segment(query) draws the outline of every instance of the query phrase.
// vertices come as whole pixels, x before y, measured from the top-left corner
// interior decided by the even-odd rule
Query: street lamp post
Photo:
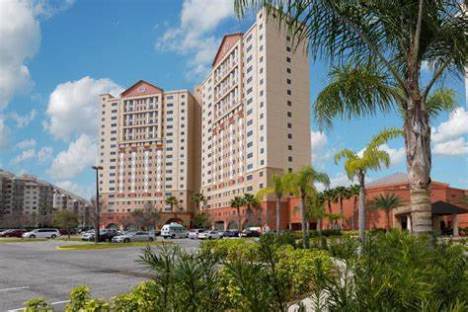
[[[101,170],[104,168],[101,166],[92,166],[92,169],[96,171],[96,209],[95,228],[95,243],[99,243],[99,237],[100,215],[99,195],[99,170]]]

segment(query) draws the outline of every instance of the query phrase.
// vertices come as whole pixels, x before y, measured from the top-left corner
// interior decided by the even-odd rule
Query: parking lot
[[[50,241],[34,242],[6,243],[0,244],[0,311],[9,311],[21,308],[24,302],[33,297],[44,297],[54,304],[54,308],[60,310],[66,303],[69,291],[74,287],[84,283],[90,287],[94,296],[108,298],[127,291],[140,282],[150,277],[150,272],[136,262],[141,252],[142,247],[132,247],[113,249],[73,251],[60,251],[55,248],[62,244],[71,244],[68,242],[49,240]],[[195,251],[201,242],[197,240],[181,239],[170,241],[178,244],[183,248],[189,251]]]

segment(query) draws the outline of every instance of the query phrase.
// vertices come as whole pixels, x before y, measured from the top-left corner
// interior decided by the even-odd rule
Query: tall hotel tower
[[[101,95],[100,138],[99,161],[103,168],[100,172],[100,187],[104,213],[127,213],[135,209],[143,208],[149,203],[158,210],[168,212],[180,212],[191,210],[192,206],[191,195],[199,189],[198,165],[196,159],[200,157],[197,151],[199,143],[199,108],[193,96],[188,90],[165,91],[145,81],[139,81],[116,98],[109,94]],[[172,211],[170,206],[165,203],[165,199],[170,196],[177,197],[178,203]]]
[[[311,152],[310,137],[309,63],[304,49],[294,49],[293,43],[286,29],[280,30],[274,14],[267,15],[263,8],[257,13],[255,22],[246,33],[236,33],[225,36],[222,41],[212,64],[212,68],[207,78],[196,90],[196,96],[202,107],[202,127],[201,190],[207,199],[207,208],[218,208],[229,207],[231,198],[248,193],[255,194],[258,190],[269,185],[272,175],[297,170],[310,163]]]

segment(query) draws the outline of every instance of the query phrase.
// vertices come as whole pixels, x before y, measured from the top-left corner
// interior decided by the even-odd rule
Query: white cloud
[[[84,134],[93,138],[97,136],[99,105],[100,102],[99,95],[103,93],[110,93],[116,96],[124,90],[110,79],[94,79],[87,76],[75,81],[71,81],[59,84],[51,94],[50,97],[47,110],[48,120],[44,123],[45,127],[54,137],[68,141],[74,137]]]
[[[86,199],[90,199],[93,194],[94,189],[94,185],[86,187],[83,187],[83,186],[73,182],[74,181],[67,180],[63,180],[61,181],[55,182],[54,184],[63,189],[77,195],[81,196]]]
[[[434,154],[441,155],[455,156],[460,155],[468,155],[468,143],[465,137],[468,135],[468,111],[461,107],[459,107],[449,114],[449,117],[447,121],[443,122],[438,126],[434,128],[432,133],[433,149]]]
[[[35,0],[34,10],[35,14],[40,15],[46,18],[49,18],[57,14],[70,8],[75,2],[75,0]]]
[[[5,123],[5,119],[3,115],[0,115],[0,149],[2,149],[8,146],[9,137],[10,131],[8,127]]]
[[[51,166],[47,172],[54,178],[60,180],[64,180],[72,178],[78,175],[95,164],[97,157],[97,144],[92,138],[84,134],[82,134],[78,139],[70,144],[67,150],[60,152],[53,161]]]
[[[12,161],[13,164],[18,164],[31,159],[35,158],[36,154],[34,147],[29,149],[23,150],[20,154],[15,157]]]
[[[16,145],[16,147],[20,149],[23,149],[35,146],[36,144],[36,140],[31,138],[32,139],[28,139],[18,142]]]
[[[406,156],[406,154],[405,147],[397,148],[393,148],[387,145],[388,144],[382,144],[380,148],[381,150],[385,151],[389,154],[391,163],[390,162],[390,166],[393,166],[398,164],[405,160]]]
[[[435,144],[434,148],[433,149],[434,154],[441,155],[451,156],[468,155],[468,143],[465,139],[464,137],[460,137],[460,138],[439,143]]]
[[[37,153],[37,158],[39,162],[45,162],[51,158],[53,153],[53,148],[49,147],[45,146],[47,147],[42,147]]]
[[[328,140],[326,134],[320,131],[315,131],[311,130],[311,151],[312,165],[316,167],[323,167],[324,163],[332,159],[334,155],[335,149],[327,149]]]
[[[188,64],[189,68],[188,75],[198,77],[206,73],[221,40],[212,33],[220,23],[229,18],[234,17],[234,7],[233,0],[185,0],[182,7],[179,25],[168,29],[157,41],[155,45],[157,50],[175,52],[181,55],[190,55],[191,59]]]
[[[24,115],[19,115],[18,113],[14,112],[9,114],[10,119],[11,119],[15,122],[17,127],[19,128],[23,128],[29,125],[34,119],[36,115],[36,110],[34,109],[32,109],[28,114]]]
[[[11,0],[9,1],[0,1],[0,36],[1,40],[0,49],[0,109],[5,107],[11,98],[15,93],[28,91],[32,84],[28,68],[25,64],[26,61],[34,56],[39,48],[41,36],[40,31],[40,26],[31,1],[23,1]]]

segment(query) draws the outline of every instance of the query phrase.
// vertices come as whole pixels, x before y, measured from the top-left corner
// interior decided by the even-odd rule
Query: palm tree
[[[240,211],[240,208],[245,205],[245,202],[243,197],[236,196],[231,200],[230,205],[231,207],[236,209],[237,210],[238,222],[238,228],[239,232],[242,231],[242,223]]]
[[[374,199],[371,203],[371,207],[375,209],[379,209],[384,210],[384,211],[386,215],[386,221],[387,227],[386,225],[387,232],[390,228],[390,214],[392,210],[400,206],[401,205],[401,201],[399,197],[395,194],[393,193],[389,193],[391,194],[381,194]]]
[[[308,220],[315,220],[316,222],[316,230],[320,235],[321,231],[321,227],[322,221],[326,214],[325,211],[324,207],[325,201],[325,197],[323,192],[320,192],[315,194],[309,195],[307,196],[306,201]]]
[[[243,196],[244,205],[248,206],[247,207],[247,211],[249,214],[254,212],[251,210],[254,208],[258,215],[259,202],[256,197],[253,194],[247,193]],[[261,222],[261,216],[258,217],[260,224]]]
[[[330,182],[328,177],[325,173],[319,172],[314,169],[310,166],[305,166],[299,171],[294,173],[290,173],[286,174],[285,179],[286,190],[300,197],[300,207],[302,223],[303,239],[303,244],[304,248],[308,248],[309,244],[306,223],[306,213],[305,209],[306,201],[307,196],[314,196],[317,192],[314,183],[321,183],[328,186]]]
[[[202,209],[206,203],[206,199],[203,193],[197,192],[192,195],[192,200],[195,204],[197,209],[200,209],[200,203],[203,203]]]
[[[174,207],[178,207],[178,201],[176,197],[174,196],[170,196],[166,198],[165,201],[166,204],[170,205],[172,213],[174,211]]]
[[[264,188],[258,191],[256,195],[257,199],[260,200],[264,197],[270,194],[274,194],[276,199],[276,232],[279,233],[280,229],[280,213],[281,201],[285,192],[285,185],[283,176],[274,175],[272,178],[272,186]],[[268,217],[268,210],[267,215]]]
[[[347,188],[343,186],[339,186],[335,188],[335,193],[337,202],[339,203],[341,219],[340,217],[340,228],[344,227],[343,226],[344,211],[343,206],[343,200],[346,199],[350,198],[350,194],[348,188]]]
[[[401,135],[401,130],[397,129],[389,129],[383,131],[374,137],[361,155],[348,149],[344,149],[338,152],[335,156],[335,162],[338,163],[341,159],[345,158],[344,168],[350,180],[357,178],[360,187],[359,202],[359,236],[362,242],[365,238],[365,187],[365,176],[368,170],[378,170],[382,168],[382,166],[388,167],[390,164],[390,157],[388,153],[379,149],[379,146],[391,139]]]
[[[332,189],[326,189],[323,194],[324,196],[324,198],[327,203],[327,208],[328,210],[327,215],[329,215],[333,214],[332,207],[332,203],[336,201],[336,192],[334,188]],[[329,218],[328,227],[329,228],[331,228],[332,224],[330,219]]]
[[[301,0],[289,1],[277,0],[235,0],[235,8],[238,15],[243,17],[246,7],[265,3],[269,14],[274,11],[280,24],[286,25],[297,47],[305,44],[313,59],[328,58],[333,65],[353,62],[343,71],[348,74],[342,78],[342,82],[326,89],[318,98],[315,107],[316,119],[330,122],[334,116],[354,117],[397,109],[402,113],[412,213],[414,232],[419,234],[432,232],[430,191],[431,153],[431,127],[429,121],[430,116],[447,107],[450,101],[440,102],[441,97],[448,101],[449,92],[442,91],[431,100],[430,95],[438,81],[448,72],[461,78],[465,74],[467,44],[466,35],[466,16],[463,1],[455,0],[438,1],[418,0],[393,1]],[[432,64],[433,68],[431,76],[423,82],[421,78],[421,68],[424,63]]]
[[[358,199],[360,192],[360,186],[356,184],[354,184],[349,187],[349,191],[350,195],[353,199],[353,210],[352,212],[351,227],[353,231],[355,228],[355,217],[358,200]]]

